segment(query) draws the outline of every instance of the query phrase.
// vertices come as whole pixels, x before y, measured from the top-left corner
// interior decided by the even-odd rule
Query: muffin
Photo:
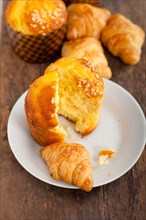
[[[57,61],[49,66],[46,70],[44,75],[35,80],[30,87],[28,91],[27,95],[25,99],[25,110],[29,128],[34,139],[41,145],[47,145],[55,143],[60,141],[64,141],[67,135],[63,127],[59,122],[58,117],[59,114],[67,118],[75,123],[75,131],[79,132],[83,136],[87,135],[93,131],[97,125],[99,121],[100,111],[104,94],[104,84],[102,79],[94,69],[88,60],[66,57],[66,58],[62,58]]]
[[[48,60],[57,53],[60,49],[65,36],[66,28],[66,20],[67,16],[66,7],[62,0],[42,0],[44,1],[36,0],[27,0],[23,1],[19,0],[11,0],[8,5],[5,12],[5,18],[8,29],[9,34],[11,38],[12,44],[14,50],[20,57],[26,61],[31,62],[36,62],[40,63]]]

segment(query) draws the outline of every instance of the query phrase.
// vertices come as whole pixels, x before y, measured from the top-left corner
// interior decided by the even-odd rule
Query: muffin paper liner
[[[31,63],[40,63],[49,61],[52,57],[53,55],[54,57],[59,50],[60,50],[64,40],[66,32],[66,25],[64,25],[59,29],[55,30],[55,31],[50,33],[46,35],[36,35],[36,36],[24,34],[20,32],[18,32],[12,29],[8,23],[7,26],[7,27],[9,35],[11,39],[12,46],[17,55],[24,60]]]
[[[74,3],[85,3],[95,5],[97,5],[95,6],[99,5],[99,4],[101,0],[64,0],[64,1],[66,4],[67,5]]]

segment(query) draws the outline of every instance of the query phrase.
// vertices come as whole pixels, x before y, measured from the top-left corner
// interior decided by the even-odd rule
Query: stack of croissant
[[[103,50],[102,44],[115,56],[119,57],[125,64],[136,64],[140,61],[141,50],[144,40],[144,33],[142,29],[124,16],[120,14],[111,15],[110,11],[104,8],[98,8],[91,5],[78,3],[79,4],[71,4],[68,8],[67,33],[66,34],[67,41],[63,43],[62,52],[62,56],[65,57],[79,58],[90,62],[93,66],[95,71],[102,77],[109,79],[112,77],[112,72],[109,66]],[[64,181],[73,184],[86,191],[90,191],[93,187],[92,170],[89,153],[83,145],[75,143],[67,143],[63,142],[51,143],[50,145],[44,146],[41,150],[41,155],[48,165],[51,176],[55,179]],[[32,130],[38,132],[40,129],[33,119],[32,122]],[[27,97],[26,108],[28,104],[29,96]],[[50,97],[52,104],[54,103],[54,99]],[[44,97],[42,97],[41,102],[44,103]],[[40,86],[35,83],[35,87],[37,88]],[[54,82],[54,78],[50,78],[53,82]],[[45,133],[43,129],[41,133]],[[30,105],[28,109],[30,112]],[[50,70],[54,72],[54,69]]]
[[[124,63],[129,64],[137,64],[140,60],[141,52],[141,48],[143,44],[145,35],[143,30],[137,25],[133,23],[128,19],[124,16],[120,14],[111,15],[111,12],[105,8],[100,8],[87,4],[73,4],[68,7],[67,33],[66,37],[68,41],[64,43],[62,50],[62,56],[69,56],[81,58],[82,57],[90,61],[98,71],[99,74],[103,77],[109,79],[112,77],[112,73],[110,68],[109,68],[107,60],[104,54],[103,48],[101,43],[115,56],[120,58]]]

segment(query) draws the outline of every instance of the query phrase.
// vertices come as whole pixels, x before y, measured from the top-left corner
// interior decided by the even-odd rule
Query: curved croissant
[[[112,16],[111,16],[107,23],[107,25],[103,30],[101,34],[101,38],[102,42],[109,50],[114,56],[116,56],[120,57],[122,61],[128,64],[136,64],[139,62],[141,53],[141,48],[143,44],[145,35],[143,30],[137,25],[133,23],[128,19],[122,15],[120,14],[116,14]]]
[[[102,29],[106,26],[107,19],[109,18],[111,14],[107,9],[103,8],[99,8],[92,6],[88,4],[83,4],[77,3],[79,4],[73,4],[68,7],[67,31],[67,39],[70,40],[86,37],[93,37],[99,39],[100,33]]]
[[[65,143],[61,142],[59,143],[53,144],[46,147],[43,147],[40,152],[43,158],[49,167],[49,171],[51,176],[55,179],[58,180],[62,180],[68,183],[73,184],[84,190],[88,192],[92,189],[93,185],[92,174],[92,168],[90,162],[90,156],[87,150],[83,145],[75,143]]]
[[[65,57],[71,56],[69,57],[83,58],[90,61],[93,65],[96,70],[100,76],[105,78],[110,79],[112,75],[112,73],[107,61],[106,57],[105,57],[103,48],[100,42],[94,38],[89,38],[90,37],[86,38],[78,39],[70,41],[66,41],[63,45],[62,50],[62,56]]]

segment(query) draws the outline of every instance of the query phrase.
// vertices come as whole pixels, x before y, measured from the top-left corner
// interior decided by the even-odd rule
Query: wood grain
[[[146,170],[145,160],[146,156],[146,152],[144,151],[137,163],[125,175],[113,182],[103,186],[95,188],[88,194],[80,190],[73,190],[60,188],[44,183],[30,175],[16,160],[9,146],[7,138],[7,123],[10,112],[14,104],[20,96],[28,87],[34,79],[41,75],[48,64],[30,64],[25,62],[17,57],[11,48],[4,20],[3,19],[2,30],[1,65],[1,88],[0,92],[1,108],[1,152],[0,156],[1,174],[0,182],[1,184],[1,201],[0,220],[146,220],[146,208],[145,204],[146,198],[145,176]],[[114,57],[105,49],[106,55],[113,73],[112,80],[118,83],[130,92],[138,101],[146,116],[146,77],[145,72],[146,62],[146,43],[143,49],[140,63],[134,66],[124,65],[119,59]],[[103,0],[100,6],[107,7],[113,13],[121,12],[134,22],[141,26],[146,32],[145,11],[146,5],[144,0]],[[8,1],[4,1],[4,10]]]

